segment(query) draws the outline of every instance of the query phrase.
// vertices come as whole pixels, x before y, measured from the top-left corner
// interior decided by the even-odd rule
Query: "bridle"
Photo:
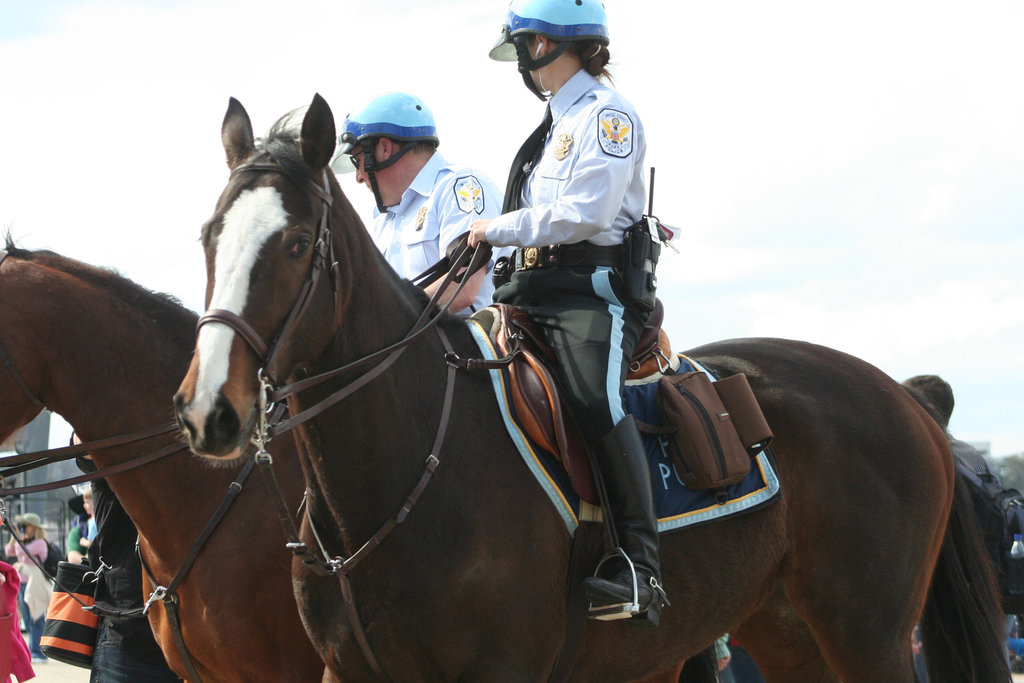
[[[445,332],[437,323],[468,280],[486,247],[473,250],[470,264],[455,291],[438,307],[438,302],[471,252],[468,246],[451,259],[453,265],[409,331],[400,340],[339,367],[277,388],[279,353],[290,338],[311,301],[317,285],[326,271],[332,271],[335,302],[335,331],[340,326],[339,283],[329,219],[332,205],[326,168],[321,186],[307,179],[297,178],[284,167],[275,163],[251,162],[234,168],[232,175],[254,170],[281,173],[319,198],[323,205],[315,251],[304,283],[278,334],[269,345],[240,315],[220,309],[209,310],[198,320],[197,331],[203,324],[218,323],[227,325],[241,336],[261,361],[258,371],[257,422],[251,440],[256,447],[255,460],[272,495],[287,542],[286,547],[313,572],[321,576],[337,575],[341,584],[346,613],[354,635],[369,666],[380,680],[390,680],[377,661],[356,608],[349,573],[383,541],[386,536],[405,520],[423,493],[439,463],[452,408],[457,357]],[[364,543],[349,557],[330,556],[321,542],[308,503],[304,506],[307,523],[317,543],[319,554],[314,553],[299,537],[296,526],[272,468],[273,458],[265,448],[272,438],[315,417],[361,388],[388,369],[410,345],[429,329],[435,329],[446,352],[447,380],[437,433],[418,480],[397,511]],[[286,419],[267,418],[281,400],[375,361],[375,365],[317,403]]]
[[[334,258],[333,242],[329,228],[329,218],[333,200],[329,190],[327,170],[323,170],[323,186],[310,180],[298,178],[279,165],[265,162],[259,163],[254,162],[236,167],[231,175],[254,171],[268,171],[281,173],[320,199],[323,208],[311,263],[304,284],[275,341],[268,345],[249,323],[233,312],[222,309],[210,309],[197,322],[197,335],[203,325],[214,322],[228,325],[244,339],[259,358],[263,359],[262,373],[269,382],[277,383],[276,368],[283,342],[288,339],[312,300],[313,294],[320,279],[325,272],[333,273],[332,284],[336,315],[340,315],[338,306],[339,286],[337,279],[337,263]]]
[[[319,198],[323,205],[315,251],[304,283],[284,323],[272,342],[268,343],[239,315],[223,309],[211,309],[201,316],[197,325],[197,332],[203,325],[214,323],[227,325],[242,337],[261,362],[257,376],[268,407],[300,392],[342,375],[358,367],[376,361],[380,362],[353,382],[320,402],[285,420],[267,425],[267,437],[273,437],[313,418],[366,384],[393,364],[404,349],[433,327],[442,336],[441,328],[436,326],[442,312],[448,308],[468,279],[468,275],[480,261],[481,247],[472,252],[471,263],[457,290],[439,305],[442,293],[456,278],[457,266],[469,260],[471,249],[467,247],[450,259],[453,264],[446,277],[407,334],[396,342],[339,367],[280,387],[277,368],[279,354],[310,304],[316,287],[325,271],[331,270],[335,301],[335,330],[340,324],[340,308],[337,301],[340,294],[338,263],[334,256],[334,247],[330,232],[330,210],[332,205],[326,168],[323,174],[323,185],[296,176],[277,163],[252,162],[235,167],[231,174],[253,171],[276,172],[284,175]]]

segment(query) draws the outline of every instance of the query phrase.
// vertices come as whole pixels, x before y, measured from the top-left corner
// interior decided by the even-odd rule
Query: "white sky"
[[[607,0],[616,86],[636,105],[648,133],[648,164],[657,167],[655,214],[680,229],[682,256],[665,255],[658,274],[676,349],[739,336],[778,336],[822,343],[864,358],[899,380],[916,374],[939,373],[953,385],[958,403],[950,428],[961,439],[991,442],[994,456],[1024,451],[1024,89],[1022,85],[1024,5],[1018,1],[866,0],[862,2]],[[229,95],[244,103],[259,134],[280,115],[322,93],[339,120],[377,94],[401,89],[420,95],[434,111],[446,157],[482,169],[503,186],[510,159],[542,114],[542,105],[524,89],[514,66],[486,59],[507,7],[505,0],[293,0],[287,3],[245,0],[0,0],[0,228],[10,228],[20,247],[49,248],[88,262],[110,266],[150,288],[174,293],[190,308],[201,310],[205,276],[198,234],[228,176],[218,133]],[[342,185],[366,218],[373,207],[368,192],[346,178]]]

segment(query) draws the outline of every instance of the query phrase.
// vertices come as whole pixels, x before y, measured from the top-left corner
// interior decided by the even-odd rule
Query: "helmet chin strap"
[[[376,161],[373,150],[376,145],[377,138],[370,139],[368,138],[361,141],[363,152],[363,164],[379,213],[387,213],[387,208],[384,204],[379,188],[376,176],[376,171],[381,171],[391,166],[415,146],[414,142],[407,142],[394,154],[385,161]]]
[[[567,42],[555,43],[555,47],[545,56],[535,59],[529,54],[526,37],[520,34],[512,38],[518,57],[518,69],[522,75],[526,87],[542,101],[546,101],[550,97],[550,93],[545,93],[541,91],[531,77],[530,73],[551,63],[569,49],[571,44]]]

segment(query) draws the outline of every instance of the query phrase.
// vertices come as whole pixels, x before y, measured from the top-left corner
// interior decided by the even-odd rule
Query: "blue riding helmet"
[[[437,145],[439,141],[433,116],[421,99],[405,93],[397,92],[377,97],[356,114],[347,116],[338,139],[338,146],[331,162],[331,168],[336,173],[347,173],[356,170],[350,157],[357,144],[363,143],[364,150],[370,149],[367,144],[379,137],[385,137],[403,142],[427,141]],[[378,171],[385,166],[377,165]]]
[[[512,0],[499,40],[489,53],[490,57],[498,61],[520,61],[515,42],[516,37],[532,34],[544,35],[557,43],[593,40],[605,45],[609,44],[609,38],[606,13],[601,0]]]

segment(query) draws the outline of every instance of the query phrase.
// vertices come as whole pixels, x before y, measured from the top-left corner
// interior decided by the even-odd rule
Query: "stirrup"
[[[609,560],[621,558],[627,563],[632,581],[632,602],[625,602],[599,606],[595,607],[591,601],[588,606],[588,617],[597,620],[607,621],[630,618],[640,613],[638,584],[635,565],[625,552],[620,547],[615,549],[616,553],[605,555],[599,562],[593,574],[593,578],[602,578],[599,571]]]
[[[636,567],[632,561],[621,548],[617,548],[616,553],[607,555],[601,559],[596,568],[593,576],[599,578],[601,568],[608,560],[621,558],[625,559],[631,579],[632,587],[632,600],[628,602],[613,603],[596,606],[591,602],[588,607],[588,617],[597,620],[607,621],[632,618],[645,619],[653,625],[658,624],[661,609],[664,605],[669,604],[664,590],[654,575],[649,578],[649,584],[651,591],[651,597],[647,604],[642,607],[639,603],[639,584]]]

